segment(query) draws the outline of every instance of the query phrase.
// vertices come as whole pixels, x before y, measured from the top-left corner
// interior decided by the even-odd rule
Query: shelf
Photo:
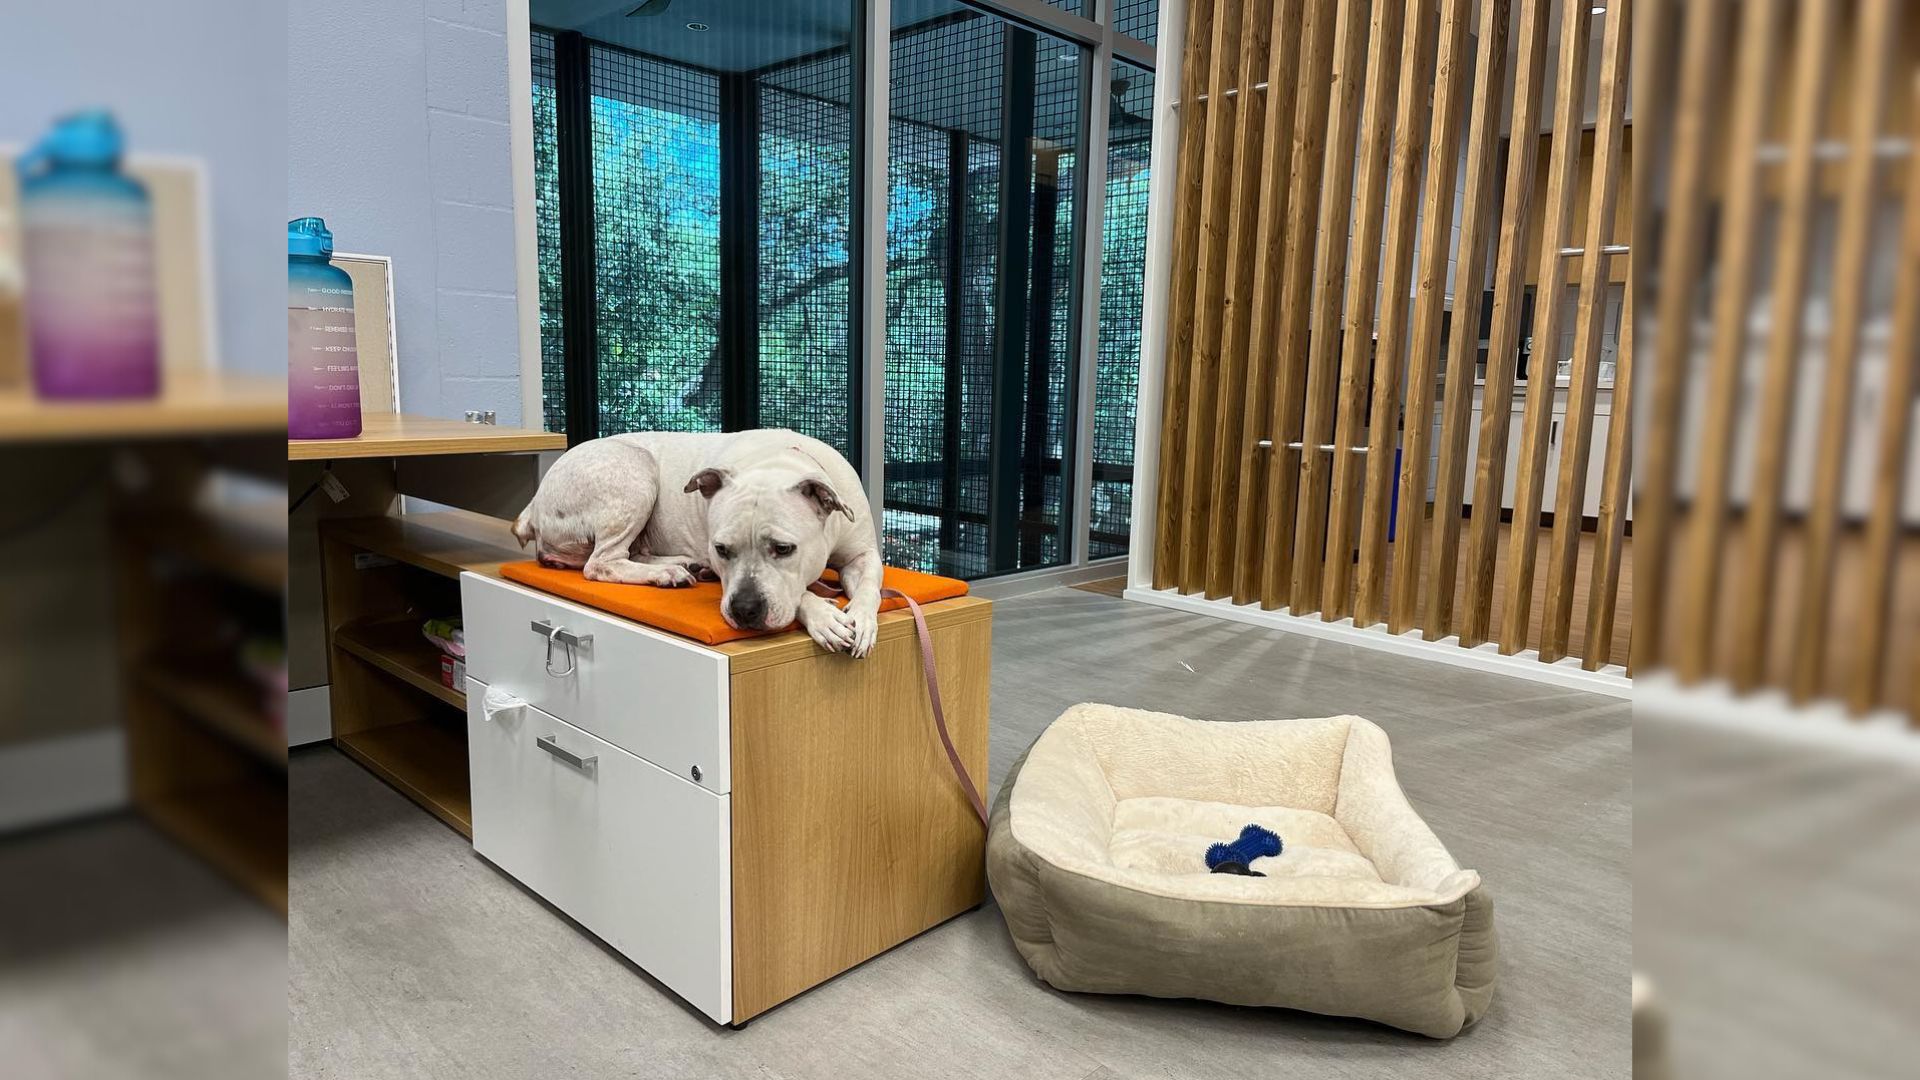
[[[333,737],[339,749],[469,839],[472,833],[466,740],[454,728],[428,721],[411,721]]]
[[[530,556],[515,544],[508,521],[467,511],[456,510],[416,514],[324,519],[321,524],[323,538],[381,555],[444,577],[457,579],[463,571],[497,576],[498,567],[505,562],[524,561]]]
[[[287,764],[286,734],[272,724],[261,707],[259,689],[238,672],[221,672],[206,668],[182,667],[151,660],[137,669],[138,684],[205,728],[262,761],[283,770]]]
[[[287,814],[284,787],[241,783],[144,799],[139,804],[141,811],[162,831],[209,862],[248,891],[284,915],[287,910],[286,828]]]
[[[162,390],[155,399],[120,401],[43,401],[24,388],[0,389],[0,443],[41,443],[108,440],[118,443],[136,439],[225,435],[275,436],[284,433],[286,422],[285,379],[206,372],[164,372]]]
[[[453,420],[386,413],[368,413],[363,416],[363,434],[350,439],[318,440],[288,440],[288,461],[308,461],[561,450],[568,448],[566,434]]]
[[[217,576],[275,596],[283,595],[286,586],[288,537],[284,513],[275,505],[269,517],[257,509],[244,512],[137,512],[127,516],[121,526],[125,535],[183,559]]]
[[[364,620],[342,626],[335,632],[334,642],[336,646],[410,685],[464,712],[466,705],[466,694],[442,684],[440,677],[440,651],[422,635],[419,618]]]

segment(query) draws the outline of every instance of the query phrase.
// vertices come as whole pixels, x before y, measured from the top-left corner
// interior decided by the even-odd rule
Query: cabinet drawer
[[[728,665],[721,654],[517,585],[469,573],[461,576],[468,674],[472,679],[520,697],[535,707],[716,793],[730,791]],[[537,621],[592,640],[572,650],[555,643],[550,652],[547,637],[533,627]]]
[[[475,681],[467,698],[474,849],[586,927],[717,1022],[731,1020],[730,798],[710,792],[530,706],[485,719],[481,706],[486,686]]]

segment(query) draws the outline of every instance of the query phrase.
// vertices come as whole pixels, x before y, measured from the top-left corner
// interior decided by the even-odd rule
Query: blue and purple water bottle
[[[62,118],[32,151],[18,161],[28,343],[34,387],[40,397],[50,399],[114,399],[154,397],[159,391],[159,347],[152,204],[144,185],[121,171],[124,139],[110,114],[91,110]]]
[[[297,439],[351,438],[360,434],[362,427],[351,277],[328,261],[333,251],[332,235],[320,217],[305,217],[288,222],[288,316],[289,342],[288,436]]]

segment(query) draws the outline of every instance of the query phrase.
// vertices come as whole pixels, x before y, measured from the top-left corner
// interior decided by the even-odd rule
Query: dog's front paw
[[[685,567],[674,565],[656,567],[651,576],[651,584],[665,588],[678,588],[692,586],[697,579],[694,573]]]
[[[800,620],[814,641],[823,649],[830,652],[846,651],[855,643],[855,623],[853,617],[837,606],[809,593],[810,602],[803,603],[799,613]]]
[[[877,638],[878,622],[878,615],[876,611],[861,611],[849,614],[852,624],[852,639],[849,651],[854,658],[864,658],[870,654]]]

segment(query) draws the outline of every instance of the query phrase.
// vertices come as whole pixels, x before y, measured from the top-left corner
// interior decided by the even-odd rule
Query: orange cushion
[[[719,607],[723,590],[718,582],[701,582],[689,587],[672,588],[587,581],[578,570],[548,568],[531,561],[502,564],[501,576],[581,604],[709,644],[717,644],[785,631],[735,629],[724,620]],[[894,567],[885,567],[883,585],[906,594],[922,605],[967,594],[966,582]],[[902,598],[883,598],[882,612],[907,606]],[[828,569],[824,580],[837,581],[837,573]],[[844,598],[835,601],[844,607]],[[817,585],[814,590],[826,595]]]

